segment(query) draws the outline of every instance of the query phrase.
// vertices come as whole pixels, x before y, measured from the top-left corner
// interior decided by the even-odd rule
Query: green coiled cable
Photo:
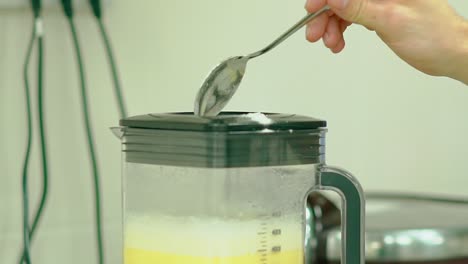
[[[118,72],[111,45],[105,26],[101,18],[97,18],[97,21],[102,38],[105,45],[105,49],[107,54],[108,59],[110,68],[111,68],[112,78],[114,85],[114,91],[116,98],[120,114],[120,118],[127,118],[127,112],[122,94],[122,90],[118,74]]]
[[[71,15],[67,20],[68,20],[74,44],[79,71],[81,91],[81,96],[84,119],[89,153],[91,159],[93,175],[94,184],[95,206],[97,237],[99,260],[100,264],[104,263],[103,237],[102,224],[102,216],[100,190],[100,179],[97,158],[95,151],[95,145],[91,125],[87,95],[87,88],[82,57],[75,24]]]
[[[32,135],[33,131],[32,126],[32,121],[31,104],[29,84],[28,71],[31,55],[36,38],[36,28],[34,23],[31,37],[28,45],[26,57],[23,70],[23,77],[25,93],[26,110],[27,118],[27,144],[23,167],[22,176],[22,187],[23,209],[23,247],[22,256],[26,263],[29,264],[31,263],[30,251],[29,216],[29,203],[28,180],[28,171],[30,156],[32,141]]]
[[[19,263],[31,263],[30,251],[31,241],[41,220],[48,196],[48,177],[47,146],[45,137],[43,91],[43,63],[44,65],[43,55],[44,51],[43,44],[42,21],[40,17],[40,4],[33,5],[34,17],[34,26],[32,35],[29,44],[23,72],[27,110],[28,140],[27,148],[24,161],[23,170],[23,181],[22,185],[23,205],[23,248]],[[33,223],[29,229],[29,208],[28,179],[28,172],[29,162],[32,140],[32,118],[30,98],[28,72],[29,64],[33,47],[36,40],[38,41],[38,67],[37,78],[38,104],[39,126],[39,130],[41,153],[41,160],[43,180],[43,186],[39,205],[34,215]]]
[[[117,64],[114,57],[110,39],[102,19],[102,0],[89,0],[89,2],[92,12],[96,19],[102,39],[104,43],[106,53],[111,71],[112,78],[114,86],[114,90],[120,115],[120,118],[127,118],[127,111],[125,105],[124,99],[123,98],[121,85],[117,68]]]

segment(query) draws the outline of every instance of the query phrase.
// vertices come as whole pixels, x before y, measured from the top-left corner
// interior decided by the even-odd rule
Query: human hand
[[[468,22],[458,15],[446,0],[307,0],[306,5],[307,12],[315,12],[326,5],[330,6],[331,10],[312,21],[308,24],[306,33],[308,41],[315,42],[322,38],[324,43],[332,52],[337,53],[341,52],[345,46],[343,34],[347,27],[353,23],[360,24],[375,32],[399,57],[417,69],[428,74],[438,76],[446,76],[460,80],[468,84]]]

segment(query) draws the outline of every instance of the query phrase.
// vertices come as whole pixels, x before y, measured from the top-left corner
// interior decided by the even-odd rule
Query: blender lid
[[[447,199],[413,195],[375,193],[366,195],[366,255],[366,261],[378,262],[418,262],[439,261],[468,258],[468,200]],[[320,236],[319,255],[329,261],[339,261],[341,250],[341,229],[337,227]]]
[[[182,112],[178,113],[173,113],[151,114],[136,116],[122,119],[119,124],[126,127],[148,129],[171,130],[189,131],[212,132],[250,131],[256,131],[268,129],[273,130],[306,130],[322,128],[326,127],[326,121],[304,116],[291,114],[265,113],[243,112],[223,112],[214,117],[203,117],[197,116],[190,112]]]
[[[183,166],[213,168],[223,168],[269,166],[313,164],[323,163],[325,159],[325,144],[326,122],[318,119],[303,116],[287,114],[233,112],[225,112],[215,117],[201,117],[188,112],[182,113],[151,114],[132,117],[121,120],[122,140],[123,151],[127,162],[173,166]]]

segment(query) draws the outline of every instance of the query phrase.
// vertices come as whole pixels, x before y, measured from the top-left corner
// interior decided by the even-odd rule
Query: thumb
[[[330,7],[338,16],[347,21],[363,25],[369,28],[376,29],[374,28],[378,27],[379,21],[377,21],[378,14],[377,14],[380,9],[379,1],[371,0],[327,0]]]

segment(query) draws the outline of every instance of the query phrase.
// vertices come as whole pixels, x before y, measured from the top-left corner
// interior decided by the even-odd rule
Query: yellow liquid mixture
[[[303,264],[303,258],[301,225],[295,221],[276,220],[276,222],[255,220],[241,221],[224,221],[213,219],[180,219],[172,217],[127,217],[125,228],[124,264]]]
[[[169,254],[129,248],[125,250],[125,264],[204,264],[258,264],[262,263],[293,264],[302,264],[303,262],[302,252],[300,251],[283,252],[278,254],[268,254],[264,257],[254,254],[254,255],[209,257],[197,256],[187,256],[176,254]]]

